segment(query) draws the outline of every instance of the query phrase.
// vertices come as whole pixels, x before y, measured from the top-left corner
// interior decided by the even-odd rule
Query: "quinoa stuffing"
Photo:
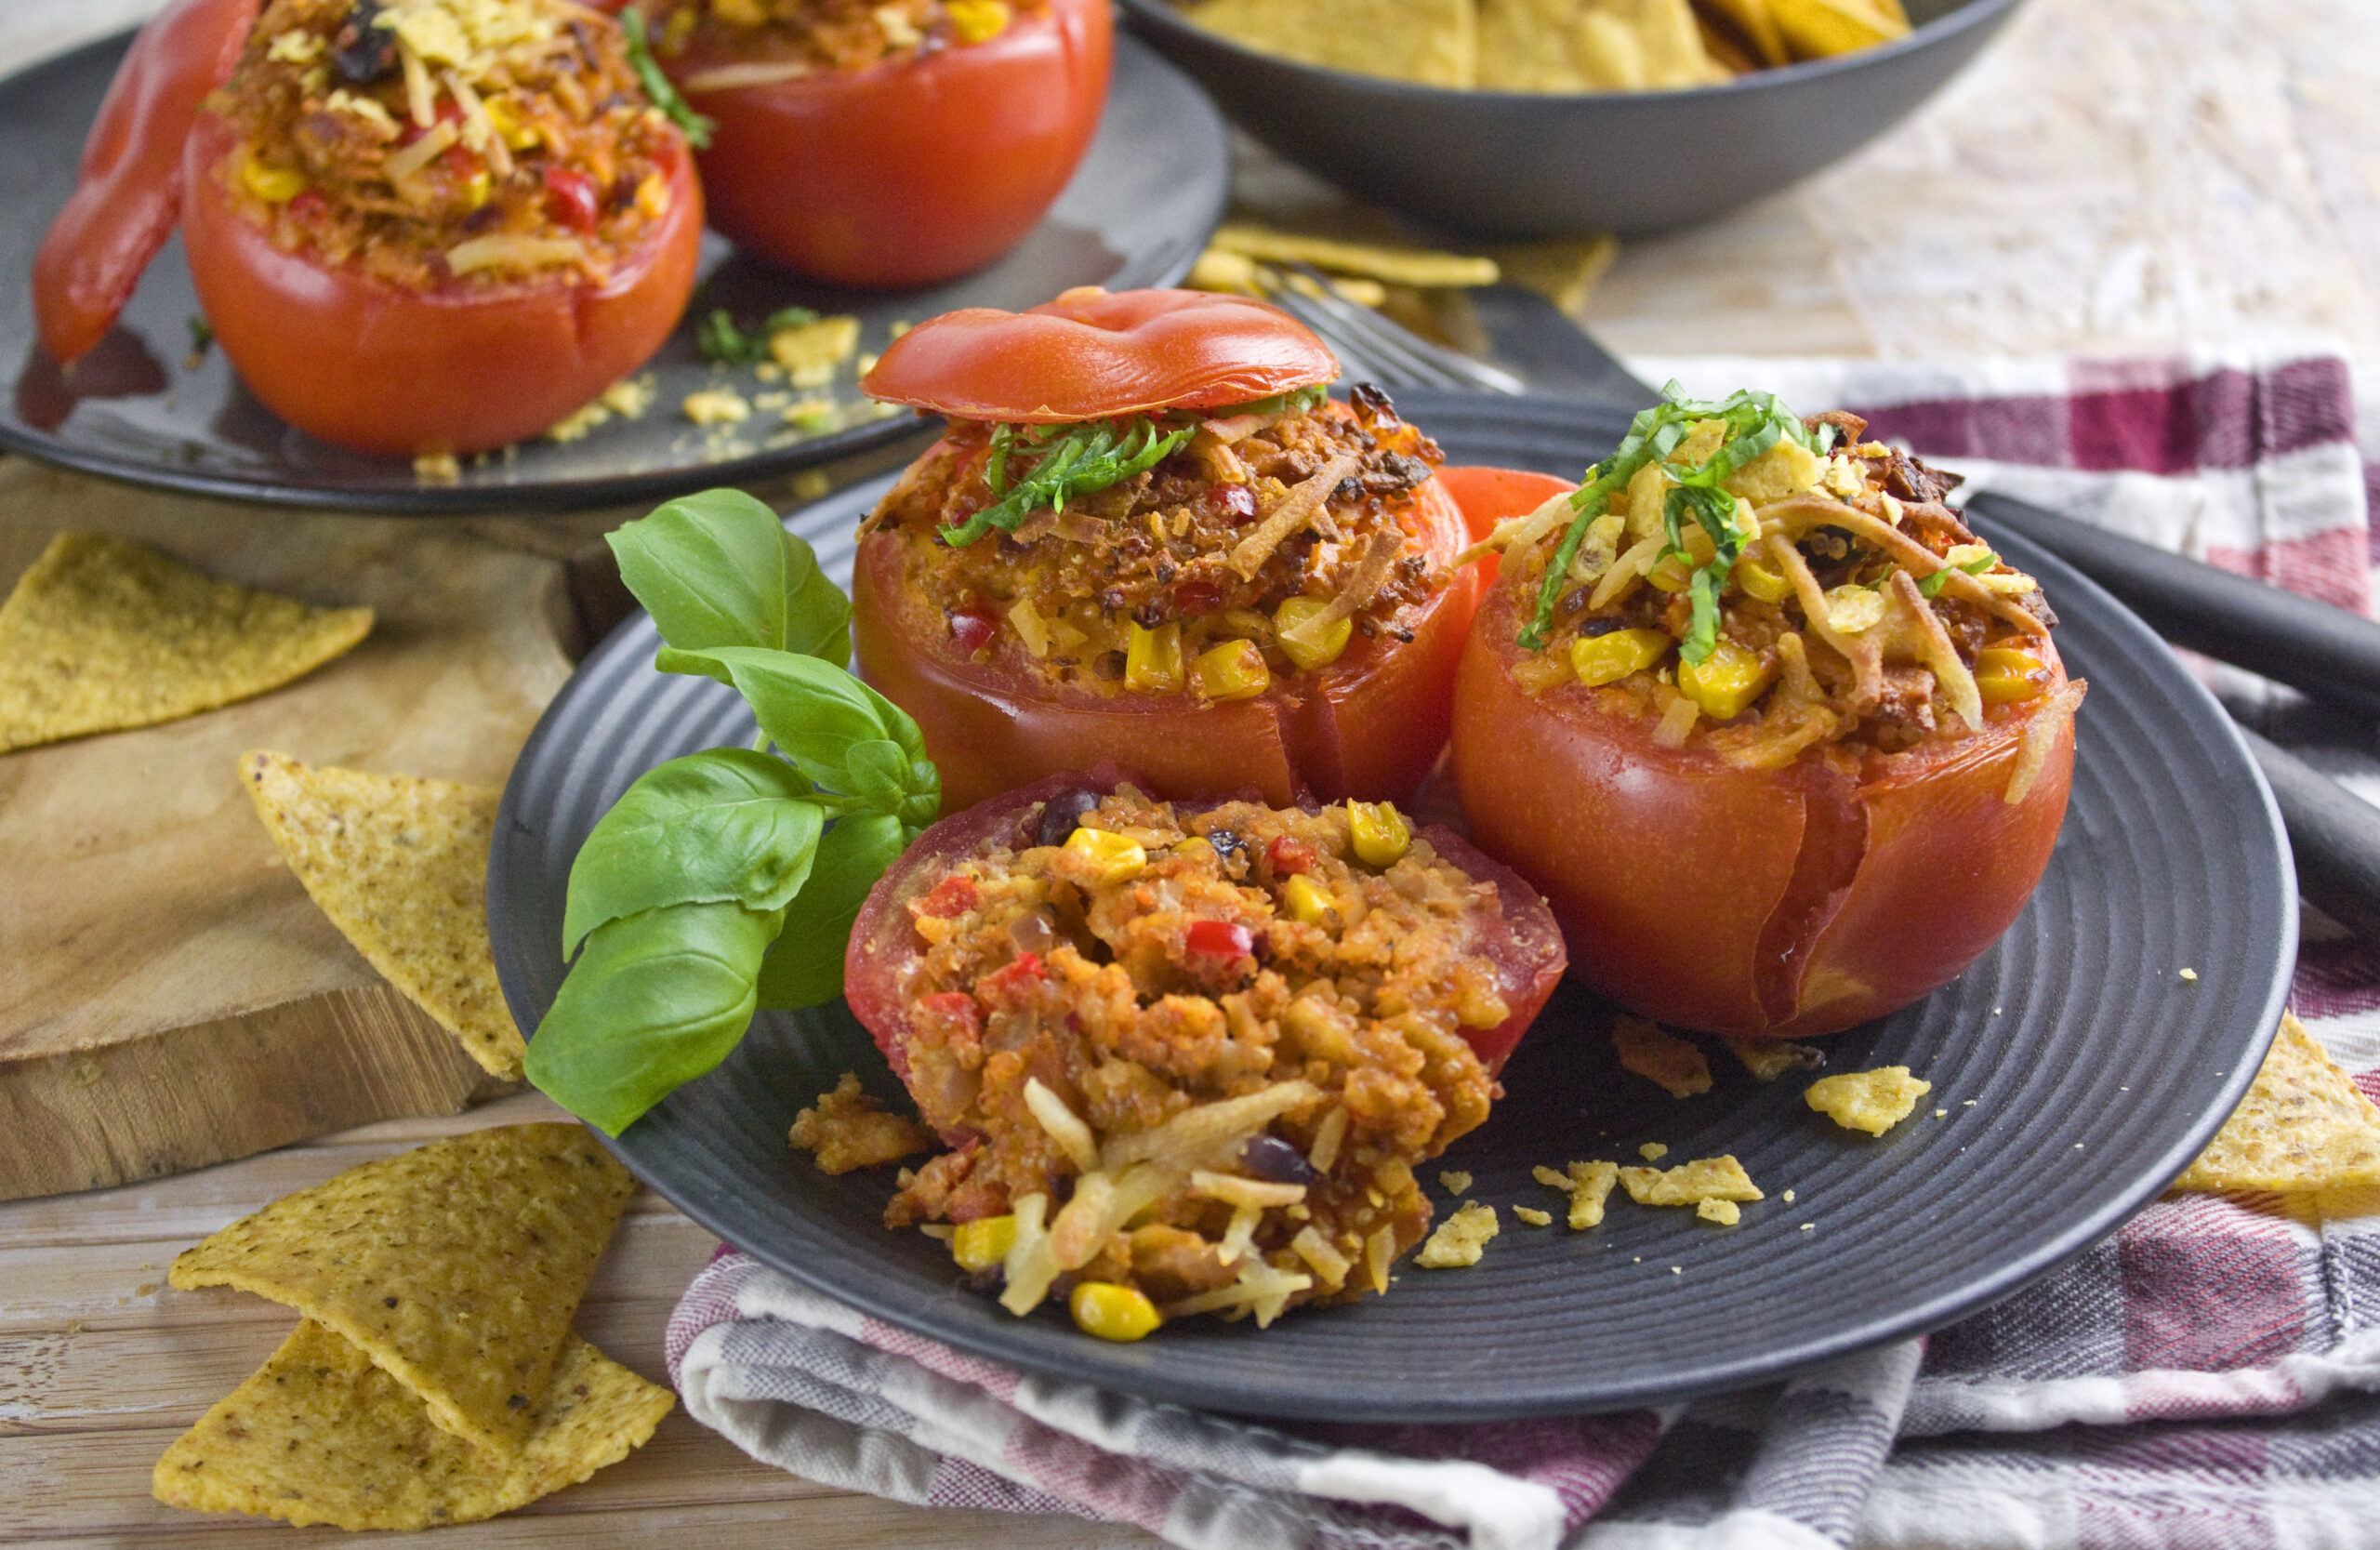
[[[1347,410],[1308,389],[1260,405],[1091,426],[1018,427],[954,420],[946,440],[914,466],[862,527],[896,533],[905,542],[905,606],[919,610],[921,639],[945,633],[963,653],[1030,663],[1050,679],[1110,694],[1190,692],[1212,700],[1252,697],[1278,678],[1328,667],[1356,637],[1412,638],[1406,614],[1444,587],[1448,572],[1429,557],[1424,512],[1415,495],[1443,459],[1435,444],[1400,419],[1387,395],[1359,385]],[[1066,493],[1017,520],[1001,506],[1060,461],[1098,456],[1136,470],[1095,489]],[[1080,452],[1082,436],[1104,437],[1096,455]]]
[[[806,76],[906,63],[951,48],[987,42],[1004,33],[1020,15],[1045,10],[1045,0],[658,0],[654,50],[664,60],[686,61],[681,85],[692,92],[765,85]]]
[[[1392,855],[1358,854],[1347,805],[1306,813],[1234,801],[1192,813],[1125,787],[1104,797],[1081,788],[1045,802],[1012,846],[987,842],[906,903],[923,951],[904,987],[907,1023],[897,1059],[926,1123],[960,1145],[902,1176],[886,1224],[959,1223],[953,1253],[1001,1287],[1002,1304],[1020,1316],[1060,1289],[1091,1333],[1147,1327],[1134,1297],[1166,1317],[1210,1311],[1268,1323],[1286,1307],[1386,1292],[1389,1265],[1421,1239],[1433,1216],[1414,1170],[1484,1120],[1500,1090],[1463,1035],[1510,1015],[1482,931],[1499,917],[1495,884],[1472,881],[1416,835]]]
[[[536,273],[566,270],[601,282],[669,207],[669,168],[685,152],[678,131],[645,98],[617,22],[566,0],[268,0],[231,79],[208,102],[238,129],[243,144],[221,176],[241,208],[285,252],[304,251],[411,290],[512,282]]]

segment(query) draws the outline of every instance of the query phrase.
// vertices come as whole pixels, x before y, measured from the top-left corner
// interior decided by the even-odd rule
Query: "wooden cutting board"
[[[234,771],[243,750],[271,748],[311,762],[500,785],[539,712],[567,675],[577,629],[564,563],[491,541],[465,522],[293,512],[134,489],[13,458],[0,459],[0,594],[60,530],[71,527],[147,542],[209,574],[325,605],[368,603],[378,612],[374,633],[350,655],[271,695],[164,725],[0,754],[0,1199],[97,1187],[195,1168],[379,1119],[448,1113],[510,1088],[486,1076],[443,1030],[384,984],[318,911],[272,848]]]

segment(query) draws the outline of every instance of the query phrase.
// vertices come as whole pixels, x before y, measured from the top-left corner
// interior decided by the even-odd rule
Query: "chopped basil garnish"
[[[712,120],[693,111],[652,58],[644,18],[640,7],[628,7],[620,15],[629,62],[654,106],[681,128],[694,150],[708,149],[715,125]]]
[[[697,325],[696,342],[699,355],[708,363],[733,364],[752,364],[768,357],[770,337],[780,329],[803,326],[817,321],[819,314],[810,309],[794,305],[771,313],[752,331],[742,330],[727,309],[714,309]]]

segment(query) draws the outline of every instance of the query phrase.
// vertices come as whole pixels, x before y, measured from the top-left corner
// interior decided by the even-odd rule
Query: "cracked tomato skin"
[[[226,356],[257,398],[296,428],[330,444],[375,454],[474,453],[540,432],[644,363],[669,335],[693,288],[703,216],[702,193],[681,142],[668,172],[668,207],[608,278],[598,285],[573,274],[415,291],[280,248],[239,211],[223,181],[238,139],[227,120],[202,112],[186,142],[183,232],[189,265],[204,311]]]
[[[1279,807],[1302,798],[1408,801],[1446,743],[1455,668],[1481,585],[1476,566],[1458,569],[1438,591],[1396,616],[1414,640],[1356,636],[1341,657],[1325,668],[1276,679],[1260,696],[1227,702],[1206,701],[1187,690],[1163,695],[1100,691],[1052,682],[1003,633],[977,655],[964,652],[946,617],[905,573],[910,539],[881,528],[859,542],[853,590],[855,666],[863,678],[918,721],[951,806],[971,804],[1056,773],[1112,761],[1144,773],[1147,790],[1170,800],[1247,790]],[[1423,543],[1434,563],[1447,565],[1468,540],[1464,516],[1432,480],[1415,490]]]
[[[2036,641],[2054,671],[2049,692],[1977,737],[1933,741],[1875,762],[1857,779],[1806,758],[1780,771],[1741,770],[1705,749],[1656,745],[1652,719],[1608,715],[1575,682],[1529,697],[1508,674],[1522,620],[1509,590],[1496,589],[1479,609],[1459,669],[1451,763],[1469,832],[1486,851],[1511,861],[1548,896],[1580,980],[1641,1014],[1674,1027],[1743,1035],[1805,1037],[1838,1031],[1897,1010],[1947,983],[1990,947],[2013,922],[2045,870],[2068,803],[2074,744],[2069,713],[2030,789],[2013,806],[2003,800],[2026,726],[2067,682],[2053,645]]]
[[[986,42],[948,46],[924,59],[766,84],[701,90],[686,86],[706,71],[735,61],[694,47],[662,63],[693,109],[715,121],[711,144],[697,158],[714,227],[741,248],[774,263],[831,283],[903,287],[945,281],[981,268],[1014,246],[1040,219],[1070,179],[1095,134],[1111,73],[1112,23],[1107,0],[1051,0],[1044,11],[1022,15]]]
[[[1042,802],[1078,788],[1106,795],[1124,783],[1149,789],[1141,776],[1107,762],[1087,773],[1061,773],[957,812],[928,828],[874,886],[855,919],[846,954],[844,978],[847,1003],[905,1084],[908,1081],[909,989],[924,952],[906,906],[931,894],[957,863],[990,845],[1030,846]],[[1551,912],[1526,881],[1450,830],[1432,824],[1414,832],[1475,881],[1493,882],[1498,890],[1495,916],[1484,922],[1474,948],[1496,965],[1499,990],[1511,1013],[1492,1029],[1461,1029],[1492,1077],[1499,1071],[1560,981],[1565,964],[1563,939]],[[1187,802],[1179,809],[1187,816],[1202,809]],[[963,1145],[966,1137],[945,1136],[949,1145]]]

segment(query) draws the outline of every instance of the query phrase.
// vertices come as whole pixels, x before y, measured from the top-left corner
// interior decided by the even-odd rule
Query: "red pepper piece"
[[[1192,954],[1235,959],[1253,956],[1253,936],[1247,927],[1236,922],[1208,920],[1199,920],[1190,924],[1185,934],[1185,948]]]
[[[1279,835],[1267,845],[1266,860],[1273,873],[1278,875],[1303,873],[1312,869],[1316,854],[1308,844]]]
[[[972,997],[962,991],[949,991],[933,994],[921,999],[919,1005],[921,1013],[943,1024],[945,1045],[961,1047],[980,1042],[981,1015]]]
[[[112,328],[148,265],[171,233],[181,216],[183,149],[205,97],[231,75],[257,18],[260,0],[179,0],[140,30],[112,83],[85,146],[75,191],[53,221],[33,264],[33,291],[41,340],[51,358],[68,364],[89,351]]]
[[[1046,976],[1042,960],[1038,954],[1025,951],[998,970],[982,977],[977,983],[976,993],[985,1004],[997,1007],[1018,1005]]]
[[[988,615],[975,610],[959,610],[950,614],[950,626],[952,637],[961,654],[971,657],[986,645],[997,631],[997,621]]]
[[[979,897],[979,889],[973,880],[962,875],[954,875],[945,879],[917,903],[917,912],[921,916],[943,919],[956,918],[975,907]]]
[[[556,222],[582,232],[593,232],[600,215],[599,187],[592,175],[569,167],[549,166],[544,175],[547,211]]]

